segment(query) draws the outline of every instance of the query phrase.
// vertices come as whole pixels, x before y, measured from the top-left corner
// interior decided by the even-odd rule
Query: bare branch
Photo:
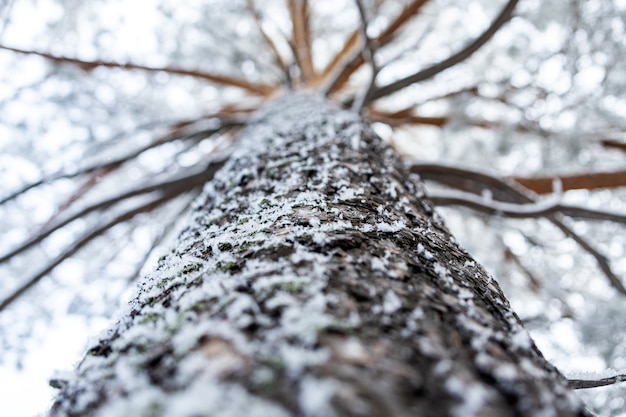
[[[0,302],[0,313],[4,310],[28,290],[38,283],[41,279],[52,271],[57,266],[62,262],[67,259],[95,238],[99,236],[114,226],[132,218],[137,214],[149,212],[170,200],[172,196],[166,193],[134,209],[123,213],[109,221],[102,224],[87,232],[69,246],[60,254],[16,289],[8,296]]]
[[[73,205],[77,201],[95,187],[100,181],[104,177],[114,171],[116,167],[110,167],[112,168],[96,170],[90,173],[84,181],[75,189],[72,192],[64,201],[57,206],[55,212],[41,228],[43,230],[47,229],[53,222]]]
[[[434,22],[430,22],[427,26],[416,38],[413,42],[402,50],[398,52],[381,65],[381,69],[386,68],[399,61],[408,54],[418,50],[421,44],[427,36],[431,33],[434,26]]]
[[[601,141],[601,143],[604,147],[618,149],[624,151],[626,151],[626,143],[622,141],[618,140],[608,139],[606,139]]]
[[[525,189],[517,183],[510,183],[483,172],[468,169],[452,165],[438,164],[415,162],[409,162],[409,170],[414,173],[419,174],[422,179],[433,180],[447,185],[453,188],[468,191],[476,194],[480,194],[487,188],[493,195],[493,197],[501,201],[516,203],[533,203],[535,198],[530,191]]]
[[[425,164],[413,163],[410,167],[411,172],[417,173],[424,179],[431,179],[448,185],[452,187],[469,190],[479,194],[486,188],[502,201],[508,201],[518,203],[533,203],[535,200],[530,191],[524,189],[516,183],[509,184],[504,181],[484,173],[457,167],[432,164]],[[622,295],[626,295],[626,289],[619,278],[612,270],[608,259],[587,241],[576,233],[564,223],[562,217],[551,214],[545,217],[562,231],[566,236],[571,238],[584,250],[596,259],[600,268],[613,287]]]
[[[594,380],[568,379],[568,384],[570,388],[575,389],[584,389],[593,388],[610,385],[626,381],[626,374],[622,374],[620,375],[616,375],[611,377]]]
[[[264,28],[262,21],[263,19],[261,14],[255,6],[254,0],[247,0],[247,6],[252,15],[253,15],[256,26],[268,46],[272,50],[275,62],[284,74],[285,80],[290,88],[293,87],[290,73],[289,66],[282,57],[275,43]]]
[[[469,57],[491,39],[492,36],[510,19],[515,8],[519,0],[509,0],[501,12],[484,33],[457,53],[442,61],[420,71],[372,91],[372,94],[367,98],[366,102],[370,102],[379,98],[392,94],[413,84],[429,78],[463,61]]]
[[[335,64],[331,72],[324,71],[329,75],[325,79],[324,86],[321,90],[326,94],[336,91],[343,87],[350,77],[365,61],[362,53],[365,43],[356,44],[360,38],[358,29],[351,36],[341,53],[343,58]],[[391,41],[395,36],[398,30],[419,12],[421,8],[428,0],[414,0],[403,9],[399,16],[391,22],[387,29],[374,40],[374,44],[380,47]]]
[[[314,66],[313,67],[311,36],[309,22],[309,13],[308,0],[289,0],[289,11],[293,27],[292,36],[293,47],[295,52],[295,57],[302,72],[303,81],[308,82],[316,78]]]
[[[553,185],[555,180],[560,182],[563,191],[578,189],[584,189],[591,190],[601,188],[613,188],[626,186],[626,170],[609,172],[593,172],[571,175],[558,175],[543,177],[512,177],[510,178],[528,189],[538,194],[548,194],[553,192]]]
[[[368,84],[355,99],[352,105],[352,111],[359,113],[362,113],[363,105],[366,98],[374,87],[376,82],[376,78],[378,74],[378,69],[375,60],[375,52],[372,40],[367,36],[368,22],[361,0],[355,0],[361,22],[360,29],[361,35],[365,42],[365,47],[363,53],[363,59],[369,63],[371,74],[370,80]]]
[[[341,49],[332,59],[317,78],[316,83],[321,86],[320,90],[326,94],[328,93],[333,85],[332,80],[337,80],[339,76],[350,63],[356,60],[361,53],[362,47],[362,39],[360,36],[360,32],[358,30],[351,33]]]
[[[173,230],[178,220],[182,218],[184,213],[188,210],[200,190],[197,191],[193,190],[188,193],[188,199],[184,205],[173,214],[169,215],[169,218],[166,223],[160,226],[155,232],[156,233],[152,240],[148,249],[144,253],[141,260],[137,261],[136,266],[133,271],[132,271],[126,275],[128,282],[132,282],[139,278],[141,271],[148,261],[153,252],[158,248]]]
[[[166,181],[154,182],[107,199],[102,200],[86,207],[69,217],[52,225],[47,229],[27,240],[17,247],[0,257],[0,263],[6,262],[9,259],[37,244],[54,232],[74,221],[92,212],[104,209],[124,200],[140,195],[160,191],[165,192],[172,197],[188,191],[193,188],[204,183],[212,178],[214,174],[224,163],[226,159],[221,159],[210,163],[209,166],[200,170],[196,169],[185,172],[172,179]]]
[[[221,119],[218,127],[198,131],[194,129],[184,129],[189,126],[203,119],[207,118],[220,117],[214,114],[197,119],[175,123],[170,133],[155,140],[124,155],[114,158],[107,159],[106,162],[98,162],[70,172],[62,172],[41,179],[35,182],[28,184],[6,196],[0,200],[0,205],[12,200],[30,190],[45,184],[51,183],[60,179],[73,178],[81,175],[103,170],[108,171],[119,167],[124,163],[133,159],[142,153],[146,151],[172,141],[179,140],[192,140],[200,138],[208,137],[225,129],[232,127],[238,127],[245,123],[246,118]]]
[[[151,72],[164,72],[172,74],[188,76],[206,80],[216,84],[241,88],[251,93],[264,96],[271,94],[276,88],[273,86],[261,84],[257,84],[241,79],[233,77],[202,72],[203,71],[189,70],[170,66],[164,67],[152,67],[129,63],[121,63],[106,61],[87,61],[63,56],[59,56],[44,52],[26,50],[0,45],[0,49],[7,50],[22,54],[40,56],[54,62],[71,64],[77,66],[85,71],[90,71],[98,67],[119,68],[131,70],[139,70]]]
[[[603,210],[599,210],[563,204],[559,203],[559,199],[549,199],[531,203],[519,204],[515,204],[488,199],[475,194],[453,190],[451,191],[434,191],[429,194],[429,198],[435,205],[459,205],[474,209],[488,214],[497,215],[513,218],[531,218],[544,217],[548,215],[561,214],[571,217],[588,219],[593,220],[606,220],[626,224],[626,214],[622,214]]]
[[[429,0],[414,0],[407,5],[404,9],[376,39],[376,44],[380,46],[387,44],[395,38],[399,29],[415,16],[428,1]]]
[[[504,256],[505,260],[511,262],[516,265],[519,270],[528,278],[532,290],[536,292],[538,290],[542,287],[541,280],[536,277],[534,273],[527,268],[523,263],[519,256],[514,253],[508,245],[506,245],[500,238],[500,243],[504,249]]]
[[[367,109],[367,118],[373,122],[381,122],[392,126],[396,126],[406,124],[418,124],[431,125],[441,127],[450,122],[450,117],[448,116],[431,117],[419,116],[413,114],[413,108],[409,107],[395,112],[386,112],[374,109]]]
[[[571,238],[584,250],[593,256],[596,260],[601,270],[614,288],[623,295],[626,295],[626,289],[618,276],[614,273],[606,256],[605,256],[596,249],[586,240],[576,233],[568,226],[563,223],[562,219],[555,216],[548,216],[548,219],[566,235]]]

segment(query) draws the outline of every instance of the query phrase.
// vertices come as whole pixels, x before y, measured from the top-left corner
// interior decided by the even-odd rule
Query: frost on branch
[[[52,415],[250,416],[439,415],[585,415],[581,405],[569,392],[566,380],[542,358],[497,285],[454,241],[422,195],[421,184],[406,173],[392,151],[353,113],[340,110],[317,96],[295,95],[276,100],[247,127],[237,152],[197,199],[190,222],[170,254],[162,258],[156,271],[144,279],[126,317],[90,350],[73,377],[55,383],[63,388]]]

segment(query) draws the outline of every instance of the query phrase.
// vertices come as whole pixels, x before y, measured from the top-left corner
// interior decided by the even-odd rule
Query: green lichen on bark
[[[359,117],[312,95],[292,95],[273,102],[245,131],[237,152],[196,201],[188,227],[182,232],[175,249],[141,285],[126,317],[96,345],[78,368],[76,378],[65,384],[52,415],[275,416],[584,415],[582,405],[572,396],[563,377],[541,357],[495,282],[456,244],[424,197],[419,180],[407,174],[397,157]]]

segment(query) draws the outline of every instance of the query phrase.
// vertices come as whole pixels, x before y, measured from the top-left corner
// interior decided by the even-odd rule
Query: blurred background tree
[[[470,1],[363,1],[369,47],[359,31],[363,19],[353,1],[315,1],[304,14],[284,1],[214,1],[178,3],[171,1],[5,1],[0,8],[0,109],[0,256],[1,348],[2,390],[20,416],[45,409],[49,392],[45,381],[52,369],[67,368],[79,358],[87,337],[97,335],[126,300],[142,267],[150,268],[206,177],[202,171],[209,161],[225,157],[236,144],[236,130],[265,99],[286,86],[316,88],[347,105],[363,99],[364,113],[380,134],[416,165],[412,169],[428,181],[431,192],[454,235],[496,276],[542,350],[567,376],[583,372],[624,373],[626,358],[623,287],[626,265],[623,221],[600,221],[540,213],[541,218],[513,219],[484,212],[507,210],[494,202],[515,203],[554,201],[539,195],[556,192],[560,203],[622,214],[626,212],[626,62],[626,3],[620,0],[544,2],[520,0],[510,20],[490,34],[489,28],[509,2]],[[591,408],[603,415],[623,415],[625,391],[620,385],[581,393]],[[538,194],[515,195],[508,187],[512,178]],[[359,97],[375,71],[376,84],[367,97]],[[12,394],[20,391],[43,400],[36,405]],[[486,32],[487,38],[470,48]]]

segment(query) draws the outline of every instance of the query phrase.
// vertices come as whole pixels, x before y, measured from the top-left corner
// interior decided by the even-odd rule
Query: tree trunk
[[[71,379],[55,381],[62,389],[51,414],[55,416],[321,416],[510,416],[587,415],[583,407],[567,387],[567,380],[541,356],[495,281],[454,241],[423,194],[419,178],[411,177],[394,154],[359,117],[310,94],[289,95],[273,102],[245,129],[239,149],[195,203],[192,219],[172,252],[160,260],[157,271],[143,280],[126,316],[89,351]]]

